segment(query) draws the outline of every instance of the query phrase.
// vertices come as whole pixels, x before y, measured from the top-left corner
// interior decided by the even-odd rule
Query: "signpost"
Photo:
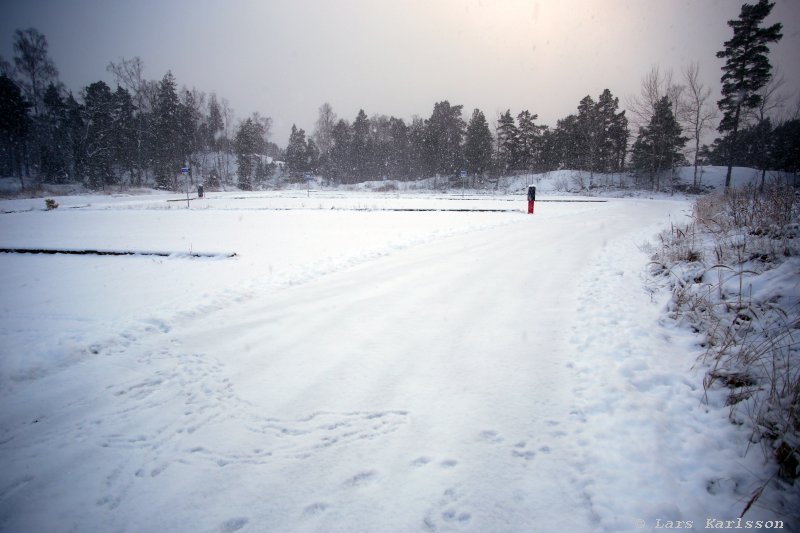
[[[467,171],[465,170],[460,170],[459,175],[462,182],[462,199],[464,198],[464,194],[467,175]]]
[[[304,172],[303,177],[307,184],[307,196],[310,197],[310,183],[313,179],[312,173],[308,172]]]
[[[181,169],[181,173],[186,181],[187,209],[190,207],[189,188],[189,181],[187,178],[188,174],[189,176],[190,168],[187,162]]]
[[[527,195],[528,201],[528,214],[533,214],[534,212],[535,197],[536,191],[536,186],[529,186]]]

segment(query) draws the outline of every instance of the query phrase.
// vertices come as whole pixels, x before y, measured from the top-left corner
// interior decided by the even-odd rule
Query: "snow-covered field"
[[[688,200],[611,199],[603,203],[538,203],[535,216],[527,216],[522,196],[373,193],[217,193],[190,203],[165,201],[177,195],[63,197],[57,210],[45,211],[42,199],[0,201],[0,248],[69,248],[173,252],[173,256],[0,255],[0,531],[642,531],[680,520],[702,531],[707,521],[736,519],[764,470],[760,453],[744,454],[747,432],[728,423],[726,409],[703,405],[702,372],[690,370],[699,352],[694,337],[661,321],[667,293],[650,294],[643,286],[648,257],[640,246],[688,212]],[[747,513],[747,520],[786,520],[760,505]],[[234,258],[189,258],[187,252],[236,252]]]

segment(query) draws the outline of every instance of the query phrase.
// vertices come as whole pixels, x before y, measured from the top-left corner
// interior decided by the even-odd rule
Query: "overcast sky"
[[[515,115],[524,108],[539,115],[539,122],[554,126],[556,120],[576,111],[579,100],[589,93],[594,99],[606,87],[623,102],[638,91],[641,79],[654,65],[677,72],[690,61],[700,61],[702,79],[718,93],[722,62],[714,55],[732,35],[726,21],[738,17],[742,1],[724,0],[130,0],[0,0],[0,55],[12,62],[14,29],[34,27],[47,36],[51,55],[67,88],[76,92],[95,80],[114,81],[106,69],[108,62],[138,56],[144,61],[146,78],[159,79],[171,69],[179,84],[226,98],[240,119],[256,111],[273,118],[273,141],[285,147],[292,122],[312,133],[320,104],[330,102],[338,116],[352,121],[359,109],[409,119],[414,115],[429,116],[435,102],[444,100],[463,105],[465,120],[476,106],[485,112],[490,122],[509,107]],[[786,76],[785,91],[795,98],[800,86],[800,0],[778,0],[768,23],[783,22],[784,39],[772,48],[771,60]]]

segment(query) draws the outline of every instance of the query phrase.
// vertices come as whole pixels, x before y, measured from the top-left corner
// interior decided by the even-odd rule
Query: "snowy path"
[[[103,348],[98,357],[35,381],[36,396],[21,388],[6,407],[5,421],[14,420],[0,438],[5,467],[0,488],[0,531],[91,531],[634,531],[636,520],[677,519],[704,509],[694,487],[681,487],[683,471],[671,472],[686,453],[701,453],[706,441],[682,443],[670,439],[668,429],[698,406],[691,382],[672,373],[689,365],[684,339],[677,343],[682,358],[652,357],[675,342],[654,328],[660,310],[642,288],[641,270],[647,257],[636,248],[687,206],[682,201],[612,202],[558,215],[521,218],[518,223],[461,234],[409,247],[299,285],[266,290],[203,316],[180,316],[153,325],[152,331]],[[691,429],[706,423],[698,413]]]

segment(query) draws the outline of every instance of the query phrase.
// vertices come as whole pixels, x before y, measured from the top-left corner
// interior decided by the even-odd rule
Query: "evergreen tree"
[[[557,121],[557,126],[553,133],[552,152],[554,160],[558,162],[557,168],[573,169],[577,170],[582,168],[583,160],[582,154],[583,140],[579,133],[578,118],[574,113],[564,118]]]
[[[492,161],[493,141],[490,129],[487,121],[483,112],[475,108],[467,126],[464,153],[467,170],[471,176],[476,176],[480,177],[490,169]]]
[[[391,117],[389,123],[389,133],[391,141],[387,164],[388,173],[392,178],[401,180],[408,179],[410,168],[410,149],[409,128],[402,119]]]
[[[581,100],[578,107],[577,124],[577,139],[580,143],[578,153],[580,162],[578,168],[590,172],[590,178],[589,187],[592,186],[593,173],[599,170],[600,154],[603,143],[603,137],[602,122],[599,115],[597,105],[591,97],[588,95]]]
[[[726,59],[721,80],[723,98],[718,101],[718,106],[723,114],[718,130],[731,136],[730,143],[735,145],[743,109],[753,109],[759,105],[761,97],[757,91],[771,79],[771,66],[767,56],[769,44],[780,40],[782,24],[777,23],[765,28],[761,26],[764,20],[770,13],[774,4],[764,0],[760,0],[755,5],[743,4],[738,20],[728,21],[728,25],[733,29],[733,37],[724,43],[725,49],[717,53],[717,57]],[[726,178],[726,189],[730,187],[733,162],[729,156]]]
[[[181,157],[184,161],[189,163],[191,167],[195,167],[194,156],[200,152],[203,144],[203,140],[201,136],[203,117],[202,108],[205,95],[195,90],[183,90],[178,109],[179,129],[179,142]],[[193,174],[190,174],[190,178],[193,178]]]
[[[320,156],[320,151],[311,137],[309,137],[306,142],[305,153],[305,159],[304,164],[306,172],[317,173]]]
[[[416,178],[421,178],[432,174],[432,168],[429,163],[427,144],[425,121],[419,116],[414,116],[408,132],[409,144],[409,175]]]
[[[66,111],[66,134],[68,141],[68,146],[70,166],[70,175],[74,177],[72,181],[83,178],[86,166],[85,144],[86,128],[84,113],[84,107],[76,100],[71,92],[67,96],[65,101]]]
[[[671,171],[684,160],[681,150],[688,139],[681,136],[681,128],[676,119],[669,98],[665,96],[657,104],[652,117],[648,126],[640,129],[639,135],[633,146],[632,161],[633,167],[639,175],[647,174],[655,190],[660,189],[660,177],[666,171]]]
[[[630,134],[626,114],[625,110],[615,114],[607,133],[607,151],[608,155],[606,171],[611,172],[622,172],[625,167],[627,152],[628,141]]]
[[[347,182],[347,179],[351,174],[353,167],[351,157],[351,129],[345,120],[340,119],[333,128],[331,134],[331,144],[329,152],[328,161],[329,169],[326,177],[336,183]]]
[[[7,75],[1,75],[0,80],[0,172],[5,175],[18,177],[22,188],[24,189],[23,165],[25,144],[29,130],[30,122],[28,112],[30,106],[25,100],[19,87]]]
[[[54,83],[50,83],[45,91],[43,98],[43,111],[39,121],[45,137],[50,140],[41,146],[41,172],[45,180],[56,183],[65,181],[69,173],[69,160],[70,156],[69,143],[66,127],[67,119],[67,111],[66,104],[59,90]]]
[[[620,161],[621,158],[624,164],[624,156],[620,152],[624,152],[627,141],[627,120],[623,112],[617,113],[619,105],[619,99],[613,96],[609,89],[605,89],[598,99],[596,106],[597,133],[598,137],[597,170],[601,172],[619,172],[623,166]]]
[[[369,121],[370,125],[368,139],[368,151],[370,158],[368,163],[369,175],[375,178],[381,178],[389,175],[389,164],[390,154],[392,150],[392,141],[390,129],[390,118],[384,115],[375,115]]]
[[[208,105],[208,115],[206,121],[206,144],[212,152],[218,151],[220,145],[219,140],[222,136],[224,131],[224,122],[220,106],[217,100],[217,95],[212,93]]]
[[[517,166],[517,151],[519,131],[509,110],[500,116],[496,129],[497,144],[496,157],[496,163],[498,171],[503,174],[507,174]]]
[[[539,167],[540,154],[539,156],[542,128],[534,123],[538,119],[538,115],[532,114],[526,109],[517,115],[518,133],[516,146],[517,160],[517,165],[520,169],[529,170]]]
[[[796,175],[800,173],[800,119],[794,119],[785,122],[779,125],[774,129],[772,137],[772,152],[773,168],[792,173]]]
[[[543,127],[540,145],[540,160],[539,158],[540,169],[544,171],[550,171],[559,169],[560,160],[556,141],[557,137],[555,131],[550,129],[546,126]]]
[[[134,186],[142,186],[146,181],[148,168],[153,166],[154,141],[153,136],[154,125],[153,110],[155,102],[155,88],[158,83],[144,79],[144,64],[138,56],[131,59],[121,59],[119,63],[110,62],[106,69],[113,74],[118,85],[126,90],[132,98],[134,110],[132,130],[135,153],[134,163],[131,169],[130,183]],[[127,166],[123,162],[123,167]]]
[[[298,129],[293,123],[288,145],[286,151],[286,169],[291,178],[298,180],[307,169],[307,145],[305,131],[302,129]]]
[[[113,117],[112,117],[114,104],[110,88],[102,80],[87,86],[84,93],[84,117],[86,128],[83,146],[88,184],[91,189],[100,189],[115,181],[113,170],[114,150]]]
[[[185,161],[181,143],[182,138],[181,129],[180,103],[178,98],[174,76],[169,70],[158,85],[155,99],[154,112],[154,144],[153,148],[156,179],[156,188],[178,190],[177,176]]]
[[[137,161],[137,136],[136,129],[135,108],[130,92],[119,85],[113,96],[112,127],[114,138],[114,157],[115,163],[122,171],[126,171],[133,182]]]
[[[263,142],[262,131],[262,126],[250,117],[241,123],[234,140],[234,147],[237,155],[238,177],[238,187],[243,190],[252,190],[254,182],[258,181],[259,173],[263,174],[264,170],[258,168],[261,161],[259,154],[261,146]]]
[[[429,165],[435,174],[454,176],[461,169],[463,160],[462,143],[466,125],[462,117],[462,105],[451,106],[447,100],[435,104],[434,109],[430,118],[425,125],[426,140],[428,148]]]
[[[361,108],[352,126],[352,135],[350,143],[350,159],[352,166],[350,173],[356,181],[366,179],[369,174],[371,159],[369,137],[370,126],[366,113]]]

